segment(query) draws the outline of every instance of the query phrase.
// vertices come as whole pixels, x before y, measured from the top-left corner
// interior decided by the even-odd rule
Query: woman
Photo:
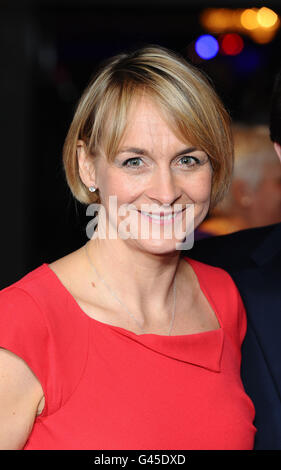
[[[1,315],[1,368],[6,371],[1,387],[1,417],[5,424],[1,442],[1,448],[48,449],[252,449],[255,434],[253,405],[244,390],[240,378],[240,348],[246,329],[245,312],[236,287],[226,272],[182,257],[179,245],[191,231],[190,212],[196,228],[202,221],[210,208],[222,197],[228,186],[232,169],[232,148],[228,115],[206,79],[197,70],[173,53],[159,47],[147,47],[135,52],[114,57],[103,66],[82,96],[66,139],[63,158],[67,182],[74,196],[82,203],[100,203],[98,226],[85,246],[50,264],[45,263],[0,293]],[[187,228],[179,237],[179,227]]]

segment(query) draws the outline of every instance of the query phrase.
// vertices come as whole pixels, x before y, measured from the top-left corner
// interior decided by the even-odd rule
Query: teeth
[[[173,218],[177,215],[176,213],[172,214],[164,215],[165,216],[161,215],[151,214],[146,212],[141,212],[145,215],[148,216],[153,219],[158,220],[171,220]]]

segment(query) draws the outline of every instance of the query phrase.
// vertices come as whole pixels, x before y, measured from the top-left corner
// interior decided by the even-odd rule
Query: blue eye
[[[180,161],[183,165],[190,166],[194,166],[200,164],[200,160],[198,158],[190,156],[183,156],[180,160]]]
[[[122,166],[127,167],[131,167],[136,168],[141,166],[142,162],[141,158],[137,157],[132,158],[128,159],[122,163]]]

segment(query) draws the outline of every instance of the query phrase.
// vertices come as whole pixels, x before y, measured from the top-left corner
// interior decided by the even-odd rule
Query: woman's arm
[[[19,450],[23,448],[31,432],[38,408],[44,397],[43,391],[40,383],[34,374],[25,362],[20,358],[9,351],[0,348],[0,450]]]

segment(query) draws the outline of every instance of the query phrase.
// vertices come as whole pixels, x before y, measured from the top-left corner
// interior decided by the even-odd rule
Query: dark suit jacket
[[[196,241],[192,250],[184,252],[185,256],[225,269],[231,275],[239,290],[247,312],[248,324],[247,332],[242,348],[242,364],[241,373],[245,389],[255,405],[256,412],[255,425],[257,429],[255,444],[255,449],[264,450],[281,450],[281,224],[241,231],[228,235],[214,237]]]

